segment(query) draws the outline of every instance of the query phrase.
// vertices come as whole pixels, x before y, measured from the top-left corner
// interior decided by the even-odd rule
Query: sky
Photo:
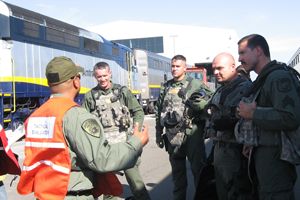
[[[34,11],[71,24],[89,30],[98,25],[118,20],[129,20],[150,22],[198,26],[216,28],[234,29],[240,38],[251,33],[257,33],[263,35],[267,40],[269,44],[271,53],[271,58],[284,62],[288,62],[293,55],[300,47],[300,26],[298,22],[300,18],[300,1],[292,0],[279,1],[269,0],[253,0],[249,1],[233,0],[186,0],[182,1],[176,0],[131,0],[127,1],[121,0],[111,0],[107,1],[95,0],[84,0],[86,1],[76,0],[5,0],[6,2]]]

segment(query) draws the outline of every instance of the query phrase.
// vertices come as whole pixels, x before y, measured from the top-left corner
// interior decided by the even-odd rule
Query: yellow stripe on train
[[[48,87],[47,79],[45,78],[36,78],[22,77],[17,76],[13,77],[0,77],[0,82],[14,82],[27,83],[39,85],[43,86]],[[80,92],[80,94],[84,94],[90,90],[90,88],[85,87],[81,87]]]
[[[161,88],[161,85],[151,84],[150,83],[149,88]]]
[[[141,91],[137,90],[131,89],[132,94],[136,95],[141,93]]]

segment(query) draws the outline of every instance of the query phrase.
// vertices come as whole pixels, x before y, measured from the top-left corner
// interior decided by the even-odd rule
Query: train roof
[[[102,42],[107,41],[107,40],[102,37],[102,36],[98,34],[84,29],[70,24],[50,17],[15,5],[2,1],[7,7],[9,10],[8,15],[14,17],[18,18],[34,23],[38,24],[55,29],[75,35],[76,35],[94,40]],[[3,5],[1,5],[0,8],[0,12],[3,14],[7,15],[7,13]]]
[[[144,49],[138,48],[134,48],[135,50],[142,51],[146,52],[148,55],[154,57],[159,58],[166,61],[170,61],[172,59],[165,56],[152,52]]]

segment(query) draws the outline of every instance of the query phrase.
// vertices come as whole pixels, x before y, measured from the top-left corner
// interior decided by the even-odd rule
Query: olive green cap
[[[46,68],[46,74],[45,74],[48,81],[48,84],[55,85],[62,83],[79,74],[84,72],[84,69],[81,67],[77,65],[69,58],[64,56],[59,56],[61,57],[56,57],[51,60],[48,64]]]

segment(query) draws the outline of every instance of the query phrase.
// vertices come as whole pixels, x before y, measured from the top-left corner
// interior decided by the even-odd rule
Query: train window
[[[46,33],[46,39],[50,41],[60,43],[64,43],[64,33],[60,31],[50,28],[45,29],[47,30]]]
[[[72,25],[68,24],[64,22],[62,22],[52,18],[46,17],[45,22],[46,20],[47,27],[57,30],[61,31],[62,32],[68,33],[72,35],[79,35],[79,31],[78,28]]]
[[[163,53],[163,37],[149,37],[145,38],[135,38],[120,40],[113,40],[113,42],[119,43],[132,48],[136,48],[143,49],[156,53]]]
[[[65,32],[47,27],[46,35],[46,39],[53,42],[64,44],[69,46],[78,47],[79,47],[80,43],[79,42],[79,37],[75,35],[69,34]]]
[[[79,47],[80,46],[79,37],[79,36],[69,34],[65,33],[64,36],[65,34],[65,44],[71,46],[75,47]]]
[[[203,80],[203,74],[201,73],[196,73],[195,76],[196,79]]]
[[[154,60],[154,66],[155,68],[159,68],[159,62],[156,60]]]
[[[39,36],[39,26],[40,25],[36,24],[26,21],[24,21],[24,25],[23,34],[27,36],[38,38]]]
[[[18,17],[16,18],[24,19],[24,21],[35,22],[33,23],[42,24],[43,22],[43,20],[40,14],[27,10],[25,10],[16,6],[12,5],[8,5],[11,7],[13,16]]]
[[[148,63],[149,62],[148,66],[149,64],[149,68],[155,68],[155,63],[153,59],[149,59]]]
[[[159,63],[160,66],[158,67],[161,69],[163,69],[163,62],[161,60]]]
[[[171,64],[169,63],[167,63],[166,67],[166,71],[169,71],[171,68]]]
[[[100,43],[94,40],[92,40],[88,38],[84,38],[84,48],[87,50],[95,52],[99,52],[99,47]]]
[[[117,56],[119,55],[119,49],[115,47],[112,47],[112,55]]]

